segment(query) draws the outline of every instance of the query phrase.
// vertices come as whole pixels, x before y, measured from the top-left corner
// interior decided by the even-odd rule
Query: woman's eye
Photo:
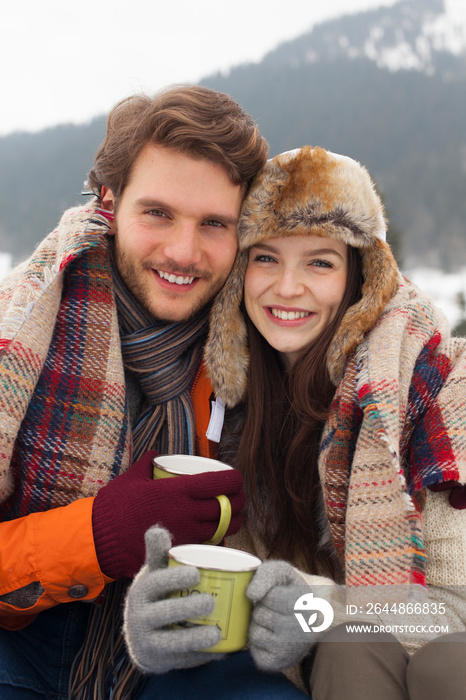
[[[311,264],[312,265],[318,267],[327,268],[331,268],[334,266],[329,261],[325,260],[317,259],[319,260],[313,260]]]
[[[257,262],[274,262],[274,258],[272,256],[265,254],[258,254],[254,256],[254,261]]]

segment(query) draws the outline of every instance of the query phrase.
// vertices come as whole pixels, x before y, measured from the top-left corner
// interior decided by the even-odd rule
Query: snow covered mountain
[[[464,277],[466,263],[466,0],[399,0],[390,6],[345,16],[316,25],[313,30],[277,47],[260,62],[238,66],[229,72],[206,77],[201,83],[233,95],[255,119],[269,142],[272,155],[307,143],[352,156],[367,166],[385,200],[389,222],[389,239],[404,269],[433,268]],[[104,119],[96,119],[88,126],[65,125],[36,134],[14,134],[0,139],[0,180],[5,183],[0,201],[0,250],[11,252],[15,261],[25,258],[37,243],[36,233],[52,229],[65,207],[73,205],[87,168],[103,135]],[[443,281],[436,286],[450,288]]]
[[[448,80],[466,76],[466,0],[402,0],[394,5],[343,17],[320,24],[294,42],[287,42],[268,54],[265,60],[274,62],[283,58],[286,52],[289,64],[296,68],[304,64],[346,58],[352,60],[364,58],[372,60],[379,68],[393,72],[403,70],[413,70],[430,75],[439,75]],[[294,51],[289,53],[293,44]]]

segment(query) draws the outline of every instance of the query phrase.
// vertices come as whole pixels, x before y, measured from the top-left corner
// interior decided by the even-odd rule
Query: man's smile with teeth
[[[178,276],[172,273],[165,272],[161,270],[156,270],[160,277],[170,282],[170,283],[174,283],[179,285],[183,285],[190,284],[194,281],[195,277],[190,277]]]
[[[271,310],[272,315],[283,320],[295,320],[300,318],[304,318],[312,314],[311,312],[305,311],[292,311],[288,312],[283,310],[270,307],[270,312]]]

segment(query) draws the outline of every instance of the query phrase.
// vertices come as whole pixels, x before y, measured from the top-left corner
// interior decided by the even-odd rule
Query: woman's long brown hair
[[[315,342],[302,353],[288,372],[284,371],[277,353],[258,332],[251,321],[247,319],[250,347],[250,362],[245,420],[234,465],[242,471],[255,515],[255,521],[264,523],[264,533],[270,556],[286,559],[314,573],[323,566],[331,574],[335,571],[327,556],[318,555],[320,532],[318,524],[321,496],[317,466],[320,438],[335,391],[329,377],[327,366],[327,351],[346,310],[360,299],[362,283],[361,261],[357,249],[348,247],[348,273],[345,293],[335,317]]]

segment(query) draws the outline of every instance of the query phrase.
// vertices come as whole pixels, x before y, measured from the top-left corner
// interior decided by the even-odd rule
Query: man
[[[226,279],[236,254],[236,229],[241,204],[250,182],[267,158],[267,145],[253,121],[230,97],[198,86],[171,88],[152,99],[137,95],[118,104],[109,115],[106,134],[89,175],[89,186],[96,196],[89,204],[66,211],[57,229],[39,245],[30,259],[11,272],[0,288],[0,574],[0,698],[66,698],[69,683],[75,697],[92,697],[98,684],[100,696],[141,698],[139,680],[128,666],[117,621],[125,579],[132,577],[144,562],[144,532],[156,522],[168,528],[175,543],[207,541],[216,530],[219,516],[218,494],[227,494],[233,507],[229,534],[239,529],[244,498],[240,474],[235,471],[152,481],[151,464],[154,451],[210,454],[205,435],[210,389],[201,361],[208,322],[209,304]],[[103,645],[116,643],[106,668]],[[78,690],[79,680],[89,671],[95,675]],[[84,641],[79,667],[70,667]]]

